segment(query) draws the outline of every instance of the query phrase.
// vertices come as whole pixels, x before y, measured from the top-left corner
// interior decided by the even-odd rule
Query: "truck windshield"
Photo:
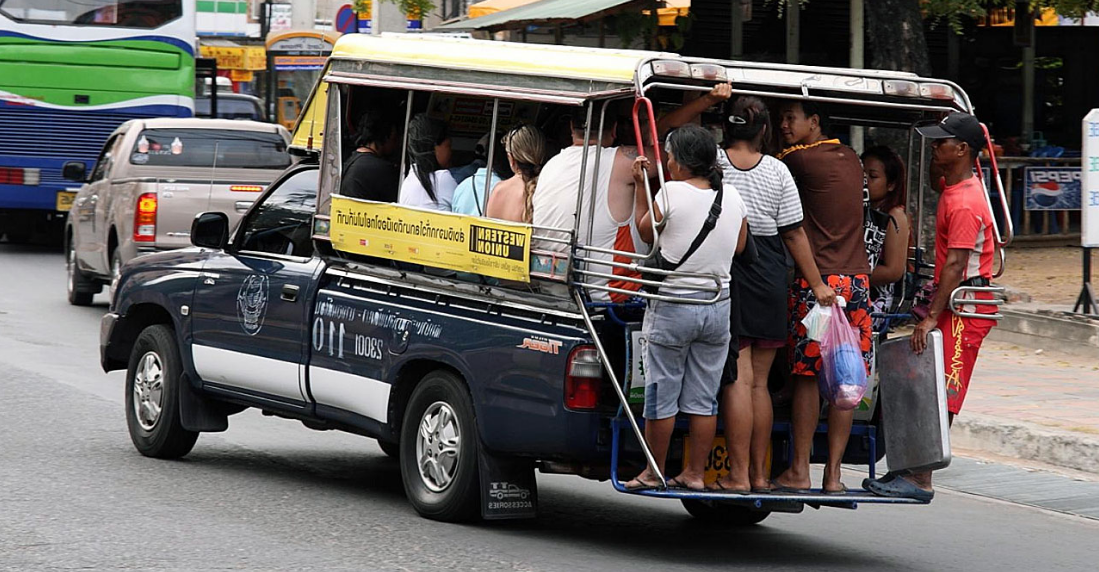
[[[279,134],[242,130],[202,129],[147,129],[141,133],[130,154],[130,163],[136,165],[184,167],[251,168],[258,169],[283,169],[291,164],[285,141]]]

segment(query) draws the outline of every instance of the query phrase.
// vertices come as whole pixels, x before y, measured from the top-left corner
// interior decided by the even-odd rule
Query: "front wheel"
[[[136,449],[143,455],[156,458],[169,459],[182,457],[192,450],[199,433],[184,429],[180,420],[179,395],[182,367],[179,351],[173,330],[165,325],[154,325],[146,328],[139,336],[132,350],[126,380],[126,414],[129,433]]]
[[[682,499],[681,501],[685,509],[695,518],[710,524],[730,526],[748,526],[760,523],[770,515],[770,511],[753,510],[743,506],[716,501],[689,499]]]
[[[399,459],[403,483],[408,500],[420,515],[435,520],[450,522],[473,520],[479,513],[480,493],[478,459],[479,438],[476,430],[471,399],[465,386],[458,377],[448,371],[435,371],[428,374],[413,391],[403,420],[399,445]]]

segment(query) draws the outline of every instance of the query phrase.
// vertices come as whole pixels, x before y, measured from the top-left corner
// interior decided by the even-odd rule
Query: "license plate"
[[[727,451],[725,438],[721,436],[716,436],[713,442],[706,462],[704,480],[708,485],[728,474],[731,467],[731,460]],[[684,468],[690,453],[689,436],[684,436],[683,448]],[[773,445],[769,445],[765,463],[765,470],[769,475],[772,462]]]
[[[56,210],[62,212],[71,210],[75,198],[77,194],[76,192],[61,191],[57,193],[56,200]]]

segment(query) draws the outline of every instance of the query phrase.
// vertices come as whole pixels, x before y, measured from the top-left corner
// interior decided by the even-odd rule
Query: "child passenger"
[[[907,263],[907,253],[910,240],[910,226],[906,211],[907,202],[905,165],[895,151],[885,146],[876,146],[864,152],[862,157],[873,214],[870,219],[873,227],[867,229],[866,240],[870,264],[871,306],[874,313],[886,313],[893,306],[895,285],[904,275]],[[874,319],[875,332],[879,328],[881,319]]]
[[[721,172],[716,163],[717,145],[712,135],[700,126],[688,125],[671,132],[667,139],[668,173],[671,179],[661,191],[666,194],[667,213],[654,203],[654,210],[645,214],[639,228],[642,240],[653,242],[651,216],[658,223],[667,222],[660,236],[661,255],[681,272],[717,275],[724,289],[715,304],[695,304],[658,300],[650,301],[644,319],[646,384],[645,393],[645,436],[659,470],[663,475],[668,446],[678,412],[689,415],[690,454],[683,472],[666,482],[668,486],[704,491],[704,469],[716,429],[717,394],[730,342],[729,301],[730,265],[734,254],[743,250],[747,234],[744,205],[735,188],[723,184]],[[665,279],[658,293],[699,300],[712,298],[714,293],[703,290],[714,282],[703,278],[673,276]],[[653,466],[649,466],[625,486],[632,490],[660,485]],[[644,185],[649,162],[644,156],[634,161],[633,175],[638,185]]]

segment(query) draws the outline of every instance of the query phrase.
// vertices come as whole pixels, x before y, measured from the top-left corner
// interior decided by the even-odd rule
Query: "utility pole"
[[[801,9],[798,0],[788,0],[785,13],[786,25],[786,63],[793,64],[799,63],[800,57],[800,13]]]

